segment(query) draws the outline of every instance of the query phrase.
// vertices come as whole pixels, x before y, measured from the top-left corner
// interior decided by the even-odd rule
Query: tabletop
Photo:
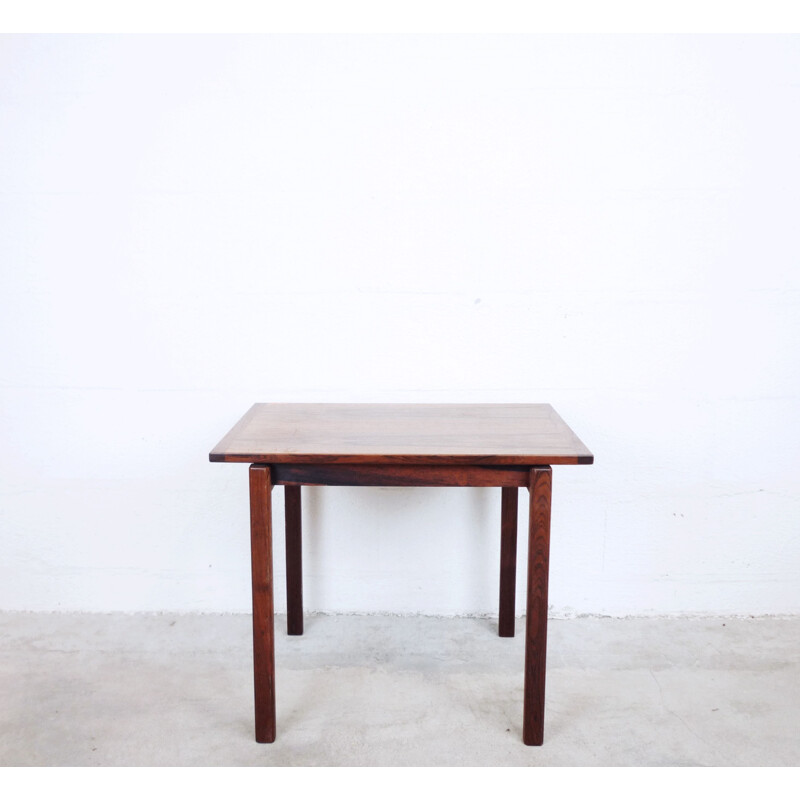
[[[349,404],[256,403],[239,421],[211,452],[209,457],[212,462],[278,463],[465,464],[548,465],[593,463],[593,455],[549,404]]]

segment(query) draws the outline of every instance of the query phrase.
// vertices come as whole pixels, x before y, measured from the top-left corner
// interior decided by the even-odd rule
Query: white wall
[[[0,361],[3,459],[0,504],[0,608],[42,610],[246,610],[249,606],[247,466],[208,464],[207,452],[254,401],[551,402],[596,455],[594,467],[555,467],[551,600],[554,613],[800,613],[800,424],[800,294],[800,37],[137,38],[11,37],[0,39]],[[306,601],[310,609],[485,614],[496,609],[500,490],[314,489],[306,490]],[[281,513],[276,513],[276,560],[283,558]]]

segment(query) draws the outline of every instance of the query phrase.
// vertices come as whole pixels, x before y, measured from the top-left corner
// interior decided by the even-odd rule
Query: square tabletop
[[[380,464],[521,465],[592,464],[593,455],[549,404],[350,404],[256,403],[209,454],[211,462]]]

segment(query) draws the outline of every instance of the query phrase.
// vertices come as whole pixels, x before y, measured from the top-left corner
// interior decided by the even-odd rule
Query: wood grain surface
[[[324,463],[508,465],[593,464],[592,454],[549,404],[259,404],[253,406],[209,454],[212,462],[279,463]]]

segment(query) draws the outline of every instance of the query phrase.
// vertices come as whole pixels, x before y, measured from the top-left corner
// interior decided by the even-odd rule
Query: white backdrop
[[[0,608],[39,610],[246,610],[249,606],[247,467],[207,463],[207,452],[255,401],[551,402],[595,454],[595,466],[554,467],[552,614],[800,613],[800,424],[800,236],[800,37],[19,37],[0,38],[0,366],[3,458],[0,503]],[[315,489],[305,492],[305,596],[310,610],[493,614],[497,602],[500,490]],[[277,607],[283,608],[281,489],[275,490]],[[520,513],[521,566],[524,556],[525,492]],[[523,609],[524,571],[520,567],[518,609]]]

